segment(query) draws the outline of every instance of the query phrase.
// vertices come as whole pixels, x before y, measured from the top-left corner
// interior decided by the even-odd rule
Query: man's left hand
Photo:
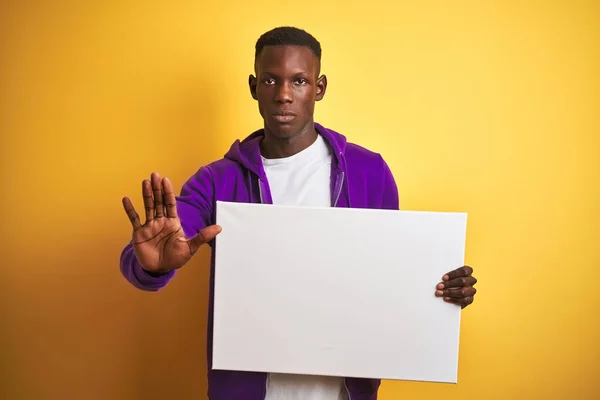
[[[443,297],[444,301],[456,304],[464,308],[473,303],[476,290],[473,286],[477,283],[477,279],[472,274],[474,269],[466,265],[444,275],[441,282],[437,285],[435,295],[438,297]]]

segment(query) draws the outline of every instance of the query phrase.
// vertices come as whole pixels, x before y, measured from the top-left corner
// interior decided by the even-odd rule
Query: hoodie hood
[[[260,143],[264,135],[264,129],[259,129],[241,141],[239,139],[234,142],[224,157],[230,160],[235,161],[254,173],[260,178],[264,177],[264,170],[262,166],[262,160],[260,152]],[[339,169],[344,169],[343,159],[347,141],[345,136],[332,130],[328,129],[317,123],[314,124],[317,133],[321,135],[332,149],[332,153]]]

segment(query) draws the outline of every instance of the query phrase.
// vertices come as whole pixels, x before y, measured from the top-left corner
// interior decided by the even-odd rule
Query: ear
[[[249,86],[251,94],[254,100],[257,100],[257,92],[256,94],[257,86],[257,78],[252,75],[250,75],[249,78]]]
[[[327,78],[324,74],[317,80],[316,89],[317,87],[316,94],[316,101],[318,101],[322,100],[325,94],[327,85]]]

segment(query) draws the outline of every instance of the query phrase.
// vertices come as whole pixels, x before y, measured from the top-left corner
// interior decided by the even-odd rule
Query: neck
[[[263,156],[268,159],[286,158],[294,155],[304,150],[313,144],[317,138],[317,133],[314,127],[314,124],[310,124],[299,133],[291,137],[285,138],[281,138],[274,135],[265,127],[265,136],[261,143],[261,152]]]

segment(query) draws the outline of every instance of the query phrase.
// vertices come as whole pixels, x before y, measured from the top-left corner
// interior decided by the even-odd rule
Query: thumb
[[[201,230],[197,235],[192,238],[188,240],[188,242],[190,249],[191,255],[193,255],[199,250],[200,246],[211,241],[221,232],[222,228],[218,225],[211,225]]]

